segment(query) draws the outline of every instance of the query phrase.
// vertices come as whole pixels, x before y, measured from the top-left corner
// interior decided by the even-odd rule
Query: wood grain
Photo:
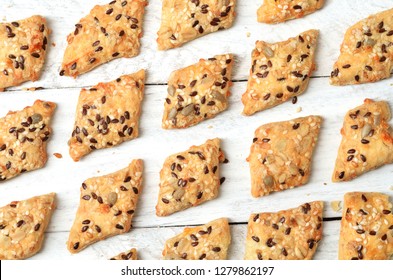
[[[66,259],[75,260],[79,259],[92,260],[92,259],[103,260],[108,259],[116,255],[133,247],[138,248],[138,257],[142,260],[158,260],[162,259],[162,252],[166,240],[182,232],[183,227],[167,227],[161,228],[153,228],[133,229],[128,233],[108,239],[92,245],[75,255],[71,255],[68,251],[64,249],[64,245],[68,237],[68,232],[50,232],[46,234],[45,244],[41,252],[30,259],[35,260],[46,260],[50,257],[56,257],[56,259]],[[339,234],[339,221],[325,222],[323,225],[324,234],[316,253],[314,259],[319,260],[323,259],[336,260],[338,253],[335,244],[338,244]],[[240,225],[230,225],[232,241],[228,253],[228,260],[234,260],[243,259],[244,255],[247,230],[247,225],[244,224]]]

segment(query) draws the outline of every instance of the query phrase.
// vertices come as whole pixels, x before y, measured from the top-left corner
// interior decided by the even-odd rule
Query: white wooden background
[[[211,34],[187,44],[180,48],[163,52],[156,51],[156,33],[160,25],[161,0],[151,0],[146,10],[141,52],[140,56],[129,59],[117,59],[75,79],[59,76],[60,65],[66,45],[66,35],[74,30],[74,24],[96,4],[104,4],[110,0],[0,0],[0,21],[18,20],[36,14],[45,15],[53,32],[49,40],[56,45],[50,47],[42,77],[39,81],[12,88],[0,94],[0,116],[4,116],[8,110],[19,110],[39,99],[55,101],[58,105],[53,122],[54,133],[48,145],[49,160],[45,168],[25,174],[0,185],[0,205],[50,192],[56,192],[58,205],[47,231],[43,248],[33,259],[106,259],[132,247],[138,248],[140,259],[160,259],[165,240],[182,231],[185,225],[202,224],[219,217],[228,217],[232,225],[232,243],[229,259],[243,259],[247,220],[250,213],[291,208],[308,201],[325,200],[325,217],[340,217],[341,213],[332,210],[330,202],[342,199],[344,193],[351,191],[377,191],[392,195],[393,175],[393,165],[385,166],[350,182],[333,184],[330,179],[341,137],[339,133],[345,113],[350,109],[361,104],[365,98],[388,100],[393,107],[392,78],[373,84],[342,87],[329,86],[328,78],[335,60],[338,56],[344,33],[349,26],[371,14],[393,7],[393,0],[327,0],[324,9],[305,18],[277,25],[267,25],[256,22],[256,11],[263,0],[239,0],[236,9],[237,17],[231,29]],[[140,126],[140,137],[114,148],[96,151],[76,164],[69,158],[67,142],[73,127],[75,108],[80,89],[105,81],[110,81],[123,74],[133,73],[141,68],[147,69],[147,83]],[[312,174],[308,185],[257,199],[251,197],[249,171],[247,159],[255,128],[265,123],[285,120],[317,113],[325,118],[313,160]],[[242,116],[241,94],[245,91],[250,64],[250,54],[257,39],[273,42],[284,40],[310,28],[315,28],[321,31],[316,60],[318,67],[305,94],[299,97],[298,103],[294,105],[290,102],[249,117]],[[79,187],[86,178],[102,175],[123,168],[135,157],[145,160],[144,187],[130,232],[95,244],[75,255],[69,253],[65,245],[79,201]],[[166,89],[166,81],[171,71],[194,63],[199,59],[229,52],[234,53],[236,57],[229,109],[214,119],[185,130],[167,131],[161,129],[161,120]],[[158,192],[159,174],[163,161],[167,156],[214,137],[220,137],[230,163],[222,166],[222,176],[226,177],[218,198],[202,205],[167,217],[156,217],[155,208]],[[324,225],[324,237],[314,259],[336,259],[340,221],[326,221]],[[34,93],[21,90],[32,86],[45,88]],[[52,153],[61,153],[63,158],[57,159]]]

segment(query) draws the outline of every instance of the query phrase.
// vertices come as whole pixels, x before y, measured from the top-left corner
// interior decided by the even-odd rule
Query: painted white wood
[[[42,251],[31,258],[33,260],[47,260],[49,255],[57,259],[62,259],[77,260],[81,259],[92,260],[92,259],[103,260],[108,259],[120,253],[135,247],[138,251],[138,258],[142,260],[158,260],[162,259],[162,252],[166,240],[182,232],[183,227],[166,227],[164,228],[153,228],[133,229],[128,233],[105,240],[94,244],[88,247],[79,253],[74,255],[70,254],[65,248],[65,243],[68,238],[68,232],[54,232],[46,233]],[[323,259],[336,260],[338,255],[338,249],[339,229],[340,221],[323,222],[323,236],[316,253],[314,259],[318,260]],[[244,258],[246,234],[247,234],[247,225],[230,225],[232,240],[228,254],[228,260],[240,260]]]
[[[56,45],[50,49],[42,79],[35,83],[26,83],[21,86],[0,94],[0,116],[4,116],[8,110],[19,110],[39,99],[55,101],[58,105],[53,122],[54,134],[48,145],[49,160],[45,168],[24,174],[16,178],[0,184],[0,205],[53,191],[57,193],[58,206],[51,221],[43,250],[34,259],[60,259],[70,257],[65,244],[79,201],[79,188],[84,179],[109,173],[125,167],[133,158],[142,158],[145,162],[144,187],[133,222],[134,229],[129,233],[95,244],[73,258],[105,259],[133,245],[140,250],[142,259],[159,259],[164,240],[181,231],[184,225],[202,224],[219,217],[228,217],[232,223],[245,223],[252,212],[273,211],[295,207],[307,201],[325,200],[325,218],[342,216],[331,209],[329,202],[342,199],[344,193],[351,191],[378,191],[393,195],[393,165],[385,166],[349,182],[333,184],[330,179],[341,137],[339,133],[345,113],[350,109],[361,104],[365,98],[388,100],[393,107],[392,87],[393,80],[389,79],[373,84],[343,87],[329,86],[328,78],[316,76],[328,76],[338,53],[343,34],[348,26],[371,13],[390,8],[391,0],[371,1],[346,1],[328,0],[325,9],[305,18],[278,25],[270,26],[256,22],[256,9],[262,1],[250,0],[238,0],[238,16],[232,29],[205,36],[178,49],[157,53],[155,41],[160,15],[160,1],[152,0],[147,8],[141,54],[137,58],[115,60],[75,80],[57,75],[65,46],[65,38],[79,18],[86,14],[94,4],[107,1],[3,0],[0,4],[0,19],[14,20],[34,14],[41,14],[47,17],[53,32],[51,36]],[[202,57],[208,57],[218,53],[232,52],[237,55],[234,79],[246,79],[250,63],[249,56],[256,39],[275,41],[283,40],[309,28],[320,28],[321,38],[317,57],[318,69],[306,93],[299,97],[298,103],[294,105],[290,102],[250,117],[242,116],[241,94],[245,91],[246,82],[234,82],[229,109],[215,118],[185,130],[166,131],[160,128],[166,86],[153,84],[165,83],[170,71],[190,64]],[[73,127],[75,108],[81,87],[115,79],[121,74],[132,73],[140,68],[147,68],[148,77],[141,119],[141,132],[139,138],[110,149],[96,151],[75,164],[69,156],[67,143]],[[255,129],[262,124],[290,119],[311,114],[321,115],[324,119],[319,141],[316,148],[310,182],[304,186],[257,199],[251,197],[249,171],[246,160]],[[222,138],[222,147],[231,163],[221,167],[221,175],[227,178],[220,190],[219,197],[198,207],[160,218],[155,215],[160,170],[164,160],[167,156],[214,137]],[[325,222],[326,236],[315,258],[321,259],[336,259],[339,222]],[[245,225],[235,225],[233,229],[233,242],[230,259],[243,259]],[[47,89],[34,92],[26,92],[18,89],[31,86],[42,86]],[[62,153],[63,159],[55,158],[52,153]],[[297,113],[299,106],[303,110]]]
[[[245,222],[251,212],[266,211],[275,211],[296,206],[307,201],[320,200],[328,201],[340,200],[345,192],[357,190],[370,191],[379,191],[391,194],[393,165],[388,165],[364,175],[350,182],[332,184],[331,177],[336,156],[341,137],[339,133],[342,124],[342,120],[347,110],[361,104],[365,97],[392,101],[390,81],[386,80],[374,85],[373,91],[366,90],[369,86],[350,87],[342,88],[329,86],[326,78],[316,78],[311,80],[309,90],[300,97],[296,106],[289,102],[251,117],[242,116],[240,97],[246,86],[245,82],[234,83],[229,109],[215,118],[188,129],[167,131],[161,128],[161,120],[166,86],[147,86],[141,121],[141,134],[139,138],[110,149],[98,150],[85,157],[79,163],[74,163],[69,156],[67,143],[73,127],[75,106],[80,89],[53,89],[34,92],[6,92],[1,95],[0,115],[4,115],[8,109],[19,109],[34,102],[37,98],[55,101],[58,105],[53,122],[54,134],[48,145],[49,160],[45,168],[21,175],[0,185],[0,206],[12,200],[25,198],[38,194],[54,191],[58,193],[58,210],[55,214],[49,230],[69,231],[79,200],[79,188],[82,182],[89,177],[102,175],[123,168],[134,158],[142,158],[145,162],[144,188],[134,221],[134,227],[184,225],[192,223],[204,223],[211,215],[228,216],[235,222]],[[276,193],[257,199],[250,197],[250,186],[249,167],[246,161],[255,129],[265,123],[290,119],[319,113],[324,119],[319,141],[316,148],[312,164],[312,175],[308,184],[294,189]],[[159,173],[166,156],[187,149],[190,145],[203,143],[206,139],[217,137],[222,138],[222,147],[230,162],[222,165],[221,176],[226,177],[218,198],[194,208],[165,217],[155,217],[155,207],[158,193]],[[340,216],[331,210],[327,202],[325,217]],[[57,159],[52,153],[61,153],[63,158]],[[302,107],[302,112],[296,113],[297,107]]]
[[[103,80],[109,80],[126,73],[133,72],[141,68],[149,69],[147,83],[165,83],[171,71],[196,62],[202,57],[210,57],[218,54],[231,52],[236,55],[237,61],[234,73],[234,80],[247,79],[251,62],[249,57],[257,39],[272,42],[281,41],[312,28],[319,29],[321,33],[317,54],[318,69],[313,76],[328,76],[339,53],[339,49],[346,29],[353,24],[369,15],[393,7],[391,0],[327,0],[324,8],[319,11],[304,18],[276,25],[261,24],[256,21],[256,10],[261,4],[263,0],[239,0],[236,9],[237,17],[232,28],[224,31],[214,33],[188,43],[181,48],[165,51],[157,51],[156,39],[161,17],[161,0],[150,0],[146,10],[142,43],[141,54],[137,57],[129,59],[117,59],[78,78],[60,77],[58,74],[66,44],[66,38],[69,33],[74,31],[76,23],[89,12],[94,5],[107,3],[111,0],[86,0],[82,1],[74,0],[63,1],[57,0],[1,0],[0,5],[0,18],[9,21],[15,20],[36,14],[40,14],[46,17],[53,32],[49,40],[57,45],[50,48],[42,79],[34,83],[25,83],[20,87],[40,86],[53,88],[76,87],[91,85]],[[246,37],[249,31],[251,37]]]

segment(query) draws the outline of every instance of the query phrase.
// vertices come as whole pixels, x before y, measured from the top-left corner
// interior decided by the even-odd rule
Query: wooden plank
[[[256,10],[263,0],[238,1],[236,22],[231,29],[209,35],[189,43],[181,48],[163,52],[156,51],[156,33],[159,28],[161,1],[151,1],[146,11],[141,54],[135,58],[114,60],[75,80],[58,75],[68,33],[74,30],[74,24],[96,4],[106,3],[110,0],[61,1],[57,0],[5,0],[0,2],[0,20],[11,21],[38,14],[46,16],[53,31],[50,39],[57,45],[50,48],[42,79],[34,83],[29,82],[0,94],[0,116],[4,116],[8,110],[18,110],[33,103],[37,99],[51,100],[59,104],[53,122],[54,134],[48,145],[49,160],[45,168],[28,173],[0,185],[0,205],[53,191],[58,194],[58,206],[50,224],[43,251],[32,259],[70,258],[65,245],[79,201],[79,187],[86,178],[103,175],[124,167],[134,158],[141,158],[145,160],[144,187],[131,232],[96,244],[72,257],[79,259],[106,259],[132,246],[141,250],[141,259],[159,259],[165,240],[181,231],[184,225],[205,223],[219,217],[228,217],[232,223],[246,223],[251,212],[276,211],[293,207],[308,201],[325,200],[325,217],[337,217],[342,215],[331,209],[329,202],[342,199],[344,193],[351,191],[378,191],[393,195],[392,165],[385,166],[349,182],[333,184],[330,179],[341,137],[339,133],[345,113],[350,109],[361,104],[365,98],[387,100],[393,105],[391,90],[393,83],[391,79],[372,84],[343,87],[329,87],[328,77],[333,64],[337,57],[344,32],[349,26],[373,13],[391,8],[391,0],[371,1],[358,0],[348,1],[326,1],[326,5],[321,11],[301,19],[277,25],[260,24],[256,22]],[[76,105],[80,88],[115,79],[120,75],[134,72],[141,68],[147,69],[148,74],[146,91],[141,121],[141,133],[139,138],[110,149],[97,151],[75,164],[68,155],[67,142],[72,130]],[[262,124],[290,119],[311,114],[323,115],[324,120],[319,142],[316,148],[310,182],[305,186],[257,199],[251,198],[250,189],[249,167],[246,161],[255,129]],[[300,97],[296,105],[287,103],[250,117],[242,116],[241,94],[245,91],[250,64],[250,54],[256,40],[277,41],[284,40],[310,28],[320,29],[321,33],[317,56],[318,68],[306,93]],[[167,131],[161,129],[161,120],[166,89],[165,84],[171,71],[192,64],[200,58],[231,51],[236,57],[233,79],[239,81],[234,83],[229,109],[214,119],[185,130]],[[187,149],[190,145],[203,143],[207,138],[220,137],[230,163],[222,166],[222,176],[226,177],[218,198],[195,208],[161,218],[155,217],[155,206],[158,194],[159,172],[166,157],[173,153]],[[320,259],[336,259],[339,228],[339,222],[325,222],[325,236],[315,258]],[[232,225],[233,241],[229,259],[243,259],[246,225]],[[32,86],[41,86],[47,89],[34,92],[26,92],[19,89]],[[52,153],[62,153],[62,159],[55,158]]]
[[[100,67],[76,79],[59,76],[60,67],[66,44],[66,36],[75,29],[74,25],[96,4],[104,4],[110,0],[89,0],[81,1],[75,0],[63,1],[43,0],[39,1],[19,0],[3,0],[0,4],[0,20],[11,21],[30,16],[38,13],[48,18],[49,25],[53,32],[49,40],[57,45],[49,49],[47,61],[41,80],[34,83],[26,83],[17,88],[36,86],[52,88],[80,87],[95,84],[100,81],[110,80],[127,73],[136,71],[142,68],[148,69],[149,73],[146,81],[151,84],[160,83],[166,83],[171,71],[196,62],[201,58],[206,58],[218,54],[230,52],[236,54],[236,62],[233,78],[237,80],[247,79],[251,63],[250,56],[256,40],[265,40],[271,42],[284,40],[308,29],[315,28],[320,30],[321,34],[317,54],[317,62],[318,68],[313,76],[329,76],[334,63],[338,56],[341,42],[347,28],[370,14],[378,12],[392,7],[390,0],[368,1],[361,0],[345,1],[326,1],[325,7],[321,10],[304,18],[276,25],[261,24],[256,21],[256,11],[263,1],[257,0],[238,1],[237,8],[237,17],[233,27],[225,31],[217,32],[186,44],[182,48],[157,52],[156,38],[161,16],[161,1],[151,1],[146,9],[141,54],[137,57],[129,59],[118,59]],[[249,31],[251,37],[246,37]]]
[[[31,258],[33,260],[46,260],[54,257],[59,260],[61,259],[68,260],[78,260],[82,259],[89,260],[93,260],[97,259],[104,260],[112,257],[133,247],[137,248],[139,259],[146,260],[158,260],[162,258],[162,251],[166,240],[183,231],[183,227],[171,227],[159,228],[155,228],[133,229],[128,233],[118,236],[112,237],[106,240],[93,244],[77,254],[71,255],[67,250],[65,244],[68,238],[68,232],[47,232],[41,252]],[[320,260],[324,259],[331,260],[337,259],[339,231],[340,221],[332,221],[323,223],[323,238],[313,259]],[[231,232],[232,242],[228,254],[228,260],[240,260],[244,258],[245,244],[245,240],[247,232],[247,224],[240,225],[231,225]]]
[[[234,83],[229,109],[215,118],[188,129],[167,131],[160,128],[166,86],[147,86],[141,121],[141,134],[139,138],[110,149],[96,151],[75,164],[69,156],[67,143],[73,127],[75,106],[79,93],[79,89],[46,90],[34,92],[6,92],[1,95],[2,105],[0,109],[0,116],[4,115],[8,109],[19,109],[34,102],[38,97],[59,103],[53,122],[54,134],[48,145],[49,161],[45,168],[28,173],[1,184],[0,193],[0,206],[11,201],[53,191],[58,192],[58,209],[55,213],[49,231],[66,231],[70,229],[79,201],[79,187],[84,180],[93,176],[98,176],[115,171],[125,166],[134,158],[141,158],[145,160],[144,188],[134,221],[134,227],[169,226],[202,223],[216,215],[229,217],[234,222],[246,222],[251,212],[272,211],[294,207],[308,201],[321,200],[327,201],[324,216],[329,217],[341,216],[332,210],[328,202],[342,199],[343,193],[351,191],[379,191],[392,195],[391,186],[393,182],[390,175],[393,170],[393,165],[388,165],[349,182],[332,184],[331,179],[337,151],[341,138],[339,133],[346,111],[362,103],[366,97],[392,101],[390,81],[386,80],[374,85],[374,90],[368,90],[369,85],[342,88],[336,87],[327,87],[327,78],[311,79],[309,90],[300,97],[296,106],[289,102],[251,117],[241,116],[242,105],[239,99],[246,86],[245,82]],[[253,137],[254,129],[265,123],[285,120],[319,113],[324,119],[319,142],[316,148],[310,181],[307,185],[257,199],[250,197],[250,187],[249,168],[246,160]],[[186,149],[193,144],[203,143],[207,138],[220,137],[230,163],[222,165],[221,174],[227,178],[221,188],[219,197],[200,206],[166,217],[157,217],[154,212],[158,194],[159,172],[165,159],[169,155]],[[59,159],[53,156],[55,152],[63,154],[63,158]],[[297,107],[302,107],[302,112],[296,113]]]

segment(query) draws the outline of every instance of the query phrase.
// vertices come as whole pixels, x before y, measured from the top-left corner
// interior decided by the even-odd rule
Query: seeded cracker
[[[389,106],[387,102],[383,101],[376,102],[370,99],[365,99],[364,104],[351,110],[346,114],[341,132],[342,136],[342,140],[339,148],[332,180],[333,182],[346,181],[352,180],[362,174],[386,164],[393,163],[393,137],[390,126],[387,122],[391,119],[391,115]]]
[[[292,98],[300,95],[307,89],[310,77],[316,67],[315,62],[315,53],[319,31],[315,30],[308,30],[295,37],[282,42],[272,44],[261,41],[256,41],[256,47],[251,54],[252,64],[246,92],[242,95],[242,101],[244,105],[243,113],[246,115],[251,115],[257,112],[279,105]]]
[[[252,144],[249,157],[247,159],[250,165],[251,179],[251,192],[253,197],[269,195],[271,192],[275,192],[293,188],[306,184],[309,179],[311,171],[311,163],[313,151],[318,138],[322,119],[318,116],[309,116],[286,121],[267,124],[260,126],[255,132],[255,137]]]
[[[337,62],[334,64],[334,69],[331,74],[330,83],[333,85],[340,85],[357,84],[373,82],[390,77],[393,66],[392,62],[393,56],[393,8],[374,15],[360,21],[348,29],[345,35],[344,40],[341,46],[341,52]]]
[[[185,228],[182,233],[166,241],[164,249],[162,253],[165,260],[223,260],[227,259],[227,254],[231,239],[229,224],[227,218],[220,218],[204,225],[192,228]]]
[[[297,208],[280,211],[276,213],[267,213],[251,214],[248,224],[245,259],[248,260],[311,260],[317,249],[318,244],[322,237],[322,229],[323,201],[313,201],[315,202],[305,203]]]
[[[32,106],[25,107],[23,110],[14,112],[10,111],[6,116],[0,119],[0,182],[10,179],[22,173],[41,168],[46,164],[47,159],[46,144],[52,132],[50,126],[51,118],[56,107],[55,103],[38,100],[36,100]]]
[[[48,42],[48,37],[50,32],[47,27],[45,18],[36,15],[25,19],[8,23],[0,23],[0,91],[8,87],[18,85],[26,81],[35,81],[39,79],[44,62],[46,53],[46,49]]]
[[[25,259],[31,257],[41,250],[45,232],[55,207],[55,193],[49,193],[49,194],[33,197],[29,199],[21,201],[13,201],[8,205],[0,208],[0,260],[6,260]]]
[[[263,0],[263,5],[258,9],[257,14],[258,22],[267,23],[271,24],[274,23],[280,23],[289,20],[294,19],[301,18],[318,10],[322,8],[324,4],[324,0]]]
[[[137,260],[137,250],[134,248],[133,248],[129,250],[129,251],[121,253],[116,256],[111,258],[110,260]]]
[[[207,34],[221,30],[231,28],[235,17],[235,8],[236,0],[163,0],[162,5],[161,25],[158,34],[157,42],[159,50],[165,50],[182,46],[185,43],[193,40]]]
[[[133,57],[139,54],[140,44],[139,40],[142,36],[142,21],[145,7],[148,3],[147,0],[130,0],[126,1],[118,0],[102,6],[96,5],[90,12],[90,14],[83,18],[75,26],[75,31],[67,36],[68,45],[64,55],[60,76],[66,75],[75,77],[89,71],[98,66],[119,57],[124,57],[128,58]]]
[[[164,165],[160,173],[160,187],[156,211],[156,216],[166,216],[216,198],[220,187],[220,169],[219,164],[224,161],[225,157],[220,148],[220,140],[217,138],[207,141],[199,146],[192,146],[186,151],[174,154],[170,156],[165,160]]]
[[[185,128],[192,126],[203,121],[214,117],[221,112],[227,109],[228,105],[228,100],[230,93],[229,88],[232,84],[231,80],[231,76],[233,64],[233,54],[226,54],[224,55],[218,55],[212,58],[206,60],[202,59],[196,64],[172,72],[168,82],[168,94],[165,100],[165,106],[162,126],[164,129]]]
[[[106,83],[100,83],[95,87],[88,89],[82,89],[79,97],[76,114],[76,119],[72,136],[69,142],[70,150],[70,154],[74,161],[78,161],[84,156],[95,150],[115,146],[139,136],[139,119],[141,112],[141,105],[144,94],[144,89],[145,71],[141,70],[136,73],[122,76],[114,81]]]
[[[389,201],[389,196],[379,193],[369,193],[354,192],[350,193],[346,193],[344,197],[344,204],[339,243],[339,260],[389,260],[393,255],[393,222],[392,205]]]
[[[89,245],[112,236],[124,233],[130,230],[132,219],[142,187],[142,180],[143,164],[142,160],[133,160],[128,167],[111,174],[88,179],[83,183],[81,188],[80,203],[73,226],[72,226],[67,244],[68,250],[72,253],[77,253]]]

